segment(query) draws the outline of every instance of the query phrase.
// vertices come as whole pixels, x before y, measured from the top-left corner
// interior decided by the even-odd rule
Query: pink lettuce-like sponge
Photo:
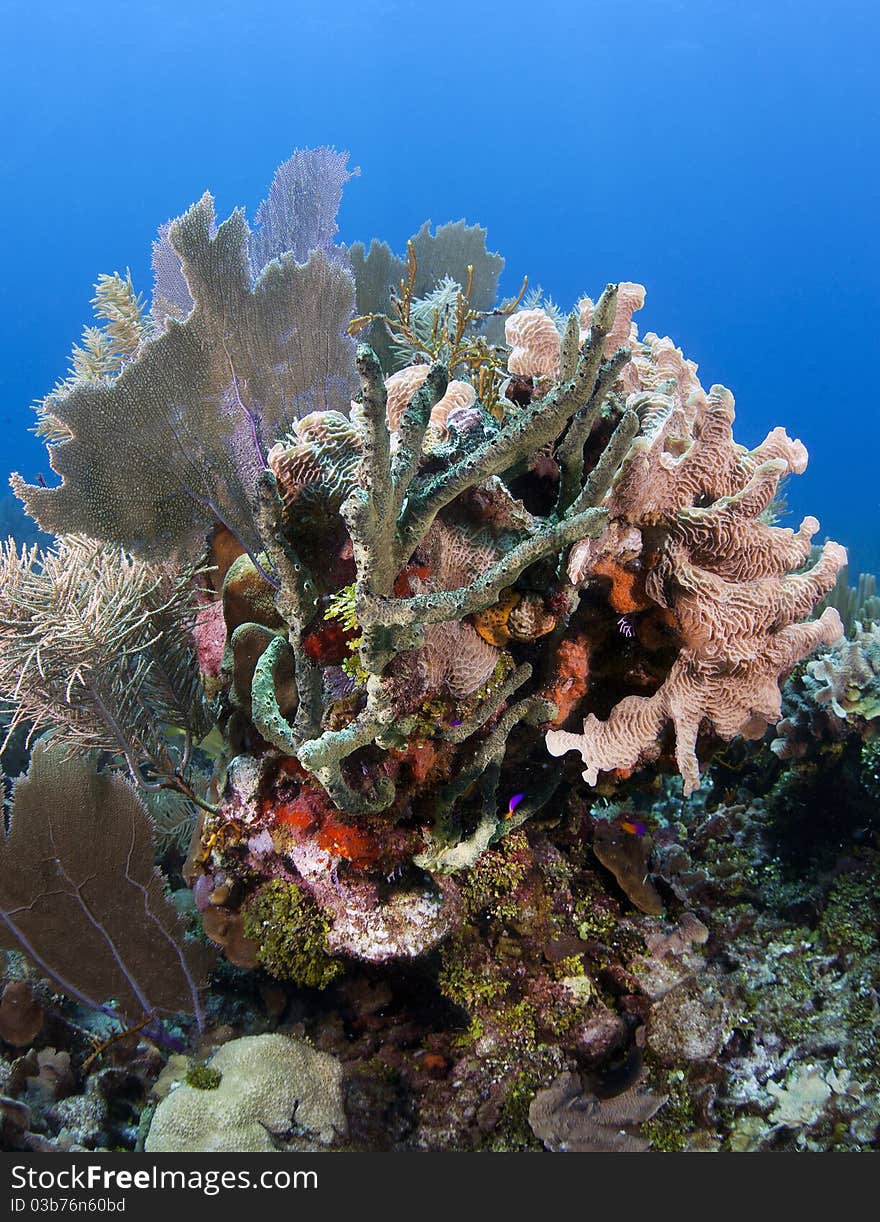
[[[423,386],[427,378],[430,366],[424,364],[408,366],[387,378],[385,384],[387,395],[386,412],[389,429],[393,432],[397,431],[404,411],[415,392]],[[445,432],[445,420],[451,411],[469,407],[476,401],[476,393],[470,383],[451,379],[443,396],[431,411],[430,426],[438,432]]]
[[[557,377],[559,371],[560,351],[560,336],[554,321],[543,309],[536,308],[516,312],[505,321],[505,339],[511,350],[507,363],[508,369],[511,374]]]
[[[633,358],[622,375],[629,408],[637,412],[642,424],[606,499],[610,522],[603,536],[573,545],[567,571],[576,586],[597,574],[617,570],[643,591],[644,605],[661,609],[680,644],[680,652],[661,687],[652,696],[630,695],[618,702],[605,723],[589,714],[580,735],[555,729],[547,734],[547,747],[554,756],[578,749],[586,766],[583,778],[595,785],[600,771],[629,770],[659,757],[663,730],[670,721],[675,729],[675,752],[686,796],[701,784],[695,746],[702,727],[727,740],[738,734],[757,736],[780,717],[780,680],[816,646],[837,641],[843,630],[837,611],[828,609],[819,620],[806,622],[814,606],[832,587],[847,554],[837,543],[826,543],[817,561],[807,570],[817,519],[806,517],[797,531],[776,527],[766,520],[781,477],[806,469],[806,448],[777,427],[754,451],[733,442],[734,400],[729,390],[714,385],[707,395],[696,378],[696,367],[667,341],[649,334],[641,344],[633,338]]]

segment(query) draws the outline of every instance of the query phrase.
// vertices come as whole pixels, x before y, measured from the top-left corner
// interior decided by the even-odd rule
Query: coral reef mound
[[[336,243],[336,211],[349,174],[345,155],[328,148],[297,152],[278,172],[252,226],[240,209],[219,224],[208,194],[158,232],[152,308],[146,309],[128,277],[103,276],[96,287],[97,322],[74,351],[70,371],[37,408],[57,485],[11,482],[30,515],[58,537],[49,549],[5,547],[0,584],[0,701],[12,709],[11,725],[45,733],[84,766],[144,794],[141,822],[171,829],[165,843],[180,845],[188,825],[168,800],[183,803],[195,826],[186,862],[176,861],[207,935],[237,965],[305,989],[330,989],[350,964],[424,960],[466,927],[474,869],[530,820],[558,821],[585,796],[576,761],[551,758],[578,751],[587,785],[605,793],[630,777],[652,783],[677,771],[687,797],[700,787],[702,769],[722,742],[759,736],[781,715],[780,683],[803,657],[841,635],[837,610],[809,619],[846,559],[835,542],[812,554],[815,517],[790,530],[771,520],[780,479],[805,470],[806,449],[777,427],[752,451],[733,440],[734,398],[723,386],[701,387],[696,368],[669,339],[637,332],[645,288],[626,281],[580,300],[566,318],[538,295],[497,298],[502,261],[477,225],[422,226],[399,257],[381,242],[347,248]],[[644,914],[661,915],[666,900],[647,879],[653,839],[624,817],[591,836],[592,850]],[[809,670],[835,712],[853,703],[822,661]],[[845,664],[866,688],[876,672],[864,641]]]

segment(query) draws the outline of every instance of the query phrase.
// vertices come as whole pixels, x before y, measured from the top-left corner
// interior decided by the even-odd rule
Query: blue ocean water
[[[870,0],[764,0],[492,1],[343,0],[330,6],[278,0],[93,0],[87,5],[0,0],[3,47],[0,165],[4,273],[0,280],[0,431],[3,469],[50,476],[29,405],[65,372],[71,344],[79,337],[97,273],[130,268],[137,287],[149,295],[150,244],[157,226],[211,188],[221,215],[242,203],[252,216],[277,166],[296,147],[325,144],[348,149],[363,173],[347,187],[340,217],[343,241],[383,236],[398,251],[424,219],[480,221],[507,262],[502,288],[514,292],[525,273],[563,306],[610,280],[635,279],[649,288],[639,326],[670,335],[699,366],[704,385],[723,381],[737,396],[737,439],[752,446],[776,423],[807,442],[811,467],[787,488],[792,515],[815,513],[826,533],[850,547],[852,569],[880,569],[880,425],[876,390],[880,93],[880,8]]]

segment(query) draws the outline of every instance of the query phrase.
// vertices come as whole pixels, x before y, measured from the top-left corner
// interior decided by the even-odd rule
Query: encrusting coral
[[[529,1108],[529,1124],[548,1149],[555,1151],[586,1152],[641,1152],[649,1149],[649,1143],[626,1131],[650,1119],[663,1105],[666,1099],[633,1087],[613,1099],[598,1099],[585,1093],[575,1074],[563,1073],[533,1099]]]
[[[218,226],[209,195],[159,231],[152,312],[143,314],[128,279],[102,282],[98,304],[114,359],[78,365],[38,408],[59,487],[12,484],[41,526],[61,536],[46,556],[4,554],[8,585],[0,598],[0,695],[75,751],[98,746],[140,786],[178,790],[204,811],[186,869],[206,929],[238,957],[312,986],[329,984],[345,956],[373,961],[422,955],[461,925],[467,873],[486,851],[543,809],[570,779],[547,755],[581,750],[589,784],[649,764],[679,766],[687,795],[700,783],[697,754],[737,734],[754,735],[779,716],[779,682],[799,659],[840,632],[836,611],[808,621],[845,558],[832,542],[808,568],[814,518],[792,532],[762,520],[783,475],[804,470],[806,450],[778,429],[752,452],[732,441],[733,399],[724,388],[701,389],[695,368],[668,339],[637,335],[633,315],[645,298],[639,284],[610,285],[561,321],[554,311],[496,298],[502,259],[485,248],[485,231],[463,222],[415,234],[402,260],[381,243],[347,249],[335,243],[337,205],[348,174],[344,155],[323,149],[298,153],[279,170],[252,232],[240,210]],[[43,587],[91,564],[103,596],[71,598],[96,624],[82,665],[69,660],[68,606]],[[189,776],[191,747],[209,727],[190,680],[201,675],[222,740],[209,785]],[[63,661],[75,705],[58,686]],[[656,913],[660,901],[646,889],[640,905]]]
[[[858,625],[851,640],[842,642],[807,665],[805,683],[813,698],[820,705],[825,705],[841,720],[852,722],[866,731],[869,724],[880,717],[880,626],[872,626],[868,631]]]
[[[772,751],[783,760],[803,759],[816,750],[817,744],[841,744],[848,740],[864,743],[864,752],[869,758],[876,750],[877,730],[880,723],[880,628],[876,623],[865,629],[857,620],[850,635],[824,650],[802,668],[788,686],[783,717],[776,726],[776,736],[771,744]]]

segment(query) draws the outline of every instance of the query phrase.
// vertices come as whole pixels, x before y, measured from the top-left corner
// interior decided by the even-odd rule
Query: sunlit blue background
[[[525,271],[562,305],[617,278],[642,281],[650,293],[640,326],[671,335],[699,365],[705,386],[720,380],[737,395],[737,438],[750,446],[777,422],[808,443],[812,465],[788,490],[794,513],[815,512],[825,531],[850,546],[854,568],[880,568],[877,344],[880,7],[872,0],[617,0],[489,0],[379,0],[306,5],[289,0],[93,0],[88,4],[1,0],[3,138],[0,144],[3,273],[0,277],[0,425],[4,468],[49,473],[28,405],[64,373],[99,272],[130,267],[137,287],[150,294],[150,245],[157,226],[211,188],[221,214],[242,203],[252,215],[277,165],[294,147],[327,143],[348,149],[363,173],[347,187],[341,218],[343,240],[382,236],[398,250],[423,219],[480,221],[507,262],[503,287],[514,291]]]

